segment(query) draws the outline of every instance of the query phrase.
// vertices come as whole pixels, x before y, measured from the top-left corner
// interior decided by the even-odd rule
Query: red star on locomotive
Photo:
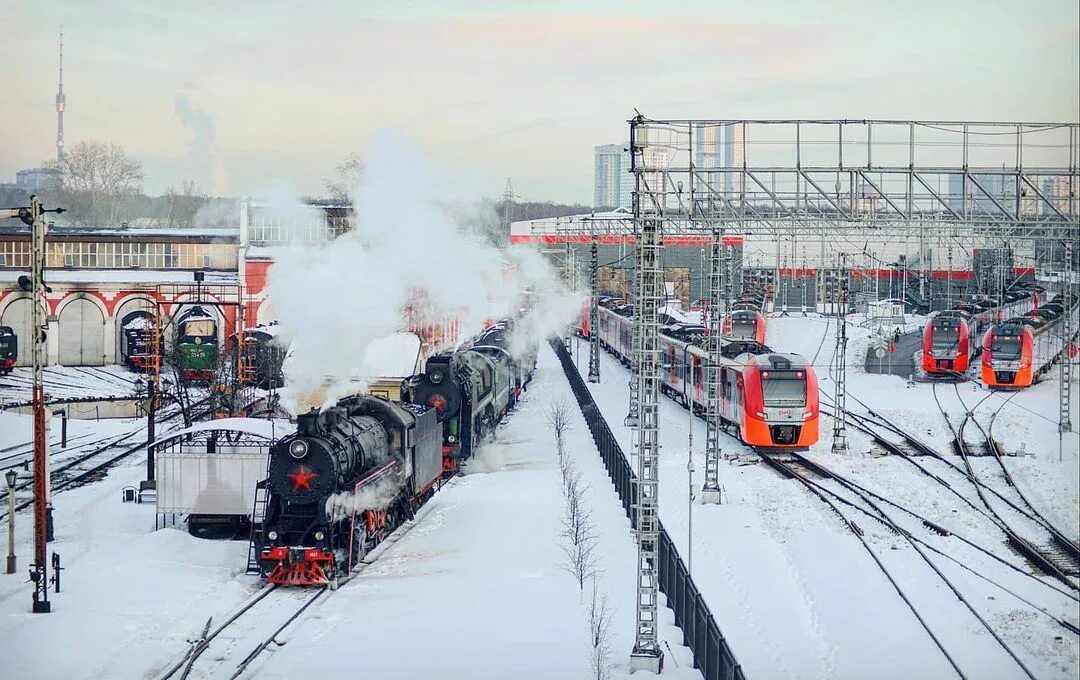
[[[306,471],[304,465],[301,463],[296,472],[285,475],[289,478],[293,480],[293,491],[295,492],[303,488],[308,491],[312,491],[311,480],[318,476],[317,473]]]

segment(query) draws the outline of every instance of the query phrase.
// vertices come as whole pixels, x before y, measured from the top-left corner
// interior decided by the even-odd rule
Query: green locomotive
[[[182,379],[187,382],[207,382],[211,380],[217,366],[219,352],[218,327],[216,319],[199,306],[195,306],[180,313],[176,323],[176,350],[178,366]]]

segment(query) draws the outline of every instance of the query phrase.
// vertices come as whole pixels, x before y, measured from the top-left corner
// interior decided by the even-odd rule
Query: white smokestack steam
[[[291,404],[331,383],[331,387],[320,395],[325,406],[351,391],[347,379],[357,371],[370,342],[401,330],[405,324],[403,309],[410,301],[411,291],[421,290],[437,315],[460,315],[460,337],[468,338],[482,330],[485,320],[515,315],[523,289],[535,290],[533,309],[519,327],[534,342],[559,331],[581,312],[581,297],[567,291],[548,262],[532,249],[501,251],[475,235],[464,232],[445,205],[454,194],[452,181],[438,176],[411,146],[394,134],[376,135],[365,156],[366,166],[360,185],[350,193],[355,207],[355,230],[329,243],[317,245],[294,244],[280,249],[269,273],[267,293],[279,320],[282,337],[293,346],[286,370],[289,387],[284,399]],[[512,279],[503,279],[508,265],[516,272]]]

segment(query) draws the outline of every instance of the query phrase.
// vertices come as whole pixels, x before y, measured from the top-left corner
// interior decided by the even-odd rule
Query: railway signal
[[[45,236],[48,228],[42,216],[50,212],[58,214],[64,212],[63,208],[46,210],[38,198],[32,194],[30,206],[0,211],[0,217],[17,217],[32,229],[30,290],[31,296],[31,326],[34,330],[32,338],[33,376],[32,399],[33,423],[34,562],[31,567],[30,579],[34,584],[32,612],[37,613],[51,612],[51,604],[48,599],[48,580],[46,560],[47,543],[50,537],[51,509],[48,500],[48,478],[46,445],[45,400],[43,377],[45,358],[46,325],[44,311],[46,287],[43,280],[45,257]]]

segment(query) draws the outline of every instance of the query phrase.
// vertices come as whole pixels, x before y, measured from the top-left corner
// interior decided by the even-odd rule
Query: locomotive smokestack
[[[309,435],[317,433],[319,429],[319,411],[314,409],[297,417],[298,426],[297,435]]]

